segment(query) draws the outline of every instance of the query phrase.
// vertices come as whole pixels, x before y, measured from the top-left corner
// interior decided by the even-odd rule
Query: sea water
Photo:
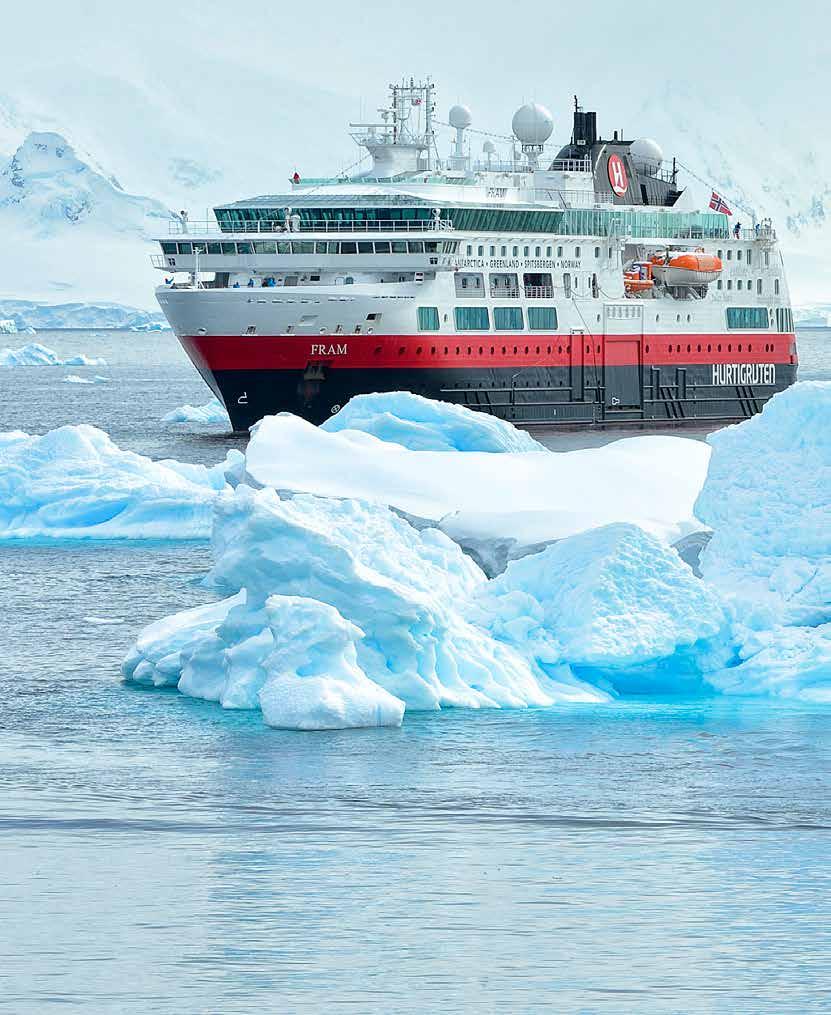
[[[208,547],[193,544],[0,546],[0,1010],[120,1012],[461,1011],[819,1011],[827,1005],[831,943],[831,715],[826,707],[722,698],[623,699],[612,706],[406,715],[403,728],[308,734],[269,730],[258,717],[167,693],[125,687],[118,666],[139,626],[207,598],[199,583],[209,564]],[[97,385],[63,384],[61,368],[17,368],[0,372],[0,428],[41,432],[64,423],[93,422],[130,450],[212,464],[243,442],[215,428],[164,427],[160,417],[181,403],[206,401],[208,392],[169,334],[41,333],[39,340],[62,354],[81,352],[107,359],[109,367],[86,371],[110,378]],[[801,378],[831,377],[831,333],[800,334]],[[584,435],[554,434],[547,440],[557,448],[585,443]]]

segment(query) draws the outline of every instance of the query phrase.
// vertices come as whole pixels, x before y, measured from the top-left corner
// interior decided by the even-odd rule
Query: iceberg
[[[353,430],[371,434],[384,441],[391,442],[415,451],[503,452],[546,452],[546,448],[509,422],[482,412],[475,412],[465,407],[420,396],[410,392],[399,392],[356,395],[335,415],[322,424],[322,429],[331,433]]]
[[[0,334],[16,334],[18,330],[15,321],[12,319],[0,319]]]
[[[730,653],[727,619],[718,597],[699,580],[672,549],[632,524],[613,524],[566,538],[540,552],[509,564],[505,572],[478,589],[473,600],[474,616],[495,635],[524,651],[550,658],[552,653],[569,664],[578,680],[619,693],[669,693],[701,684],[703,672],[725,662]]]
[[[160,331],[166,329],[167,323],[161,311],[147,311],[116,303],[100,302],[55,304],[30,300],[0,300],[0,317],[11,319],[15,324],[18,333],[35,334],[35,329],[46,330],[77,329],[130,329],[144,325],[157,325]]]
[[[743,622],[756,629],[785,624],[814,626],[831,620],[831,382],[801,382],[774,396],[760,414],[740,424],[717,431],[708,438],[712,451],[709,469],[695,507],[696,515],[714,531],[699,563],[704,578],[731,601]]]
[[[31,343],[18,349],[7,348],[0,350],[0,367],[29,366],[86,366],[99,367],[108,365],[104,359],[89,357],[83,354],[76,355],[62,360],[57,353],[39,343]]]
[[[433,528],[418,530],[384,506],[304,495],[282,500],[273,489],[254,490],[244,484],[218,498],[215,505],[213,586],[231,594],[224,602],[179,614],[150,626],[140,636],[122,668],[127,679],[154,686],[175,684],[182,693],[218,702],[226,708],[261,708],[267,722],[316,729],[323,721],[344,726],[398,724],[401,709],[435,710],[446,707],[521,707],[549,705],[559,701],[606,701],[609,693],[578,680],[552,650],[543,661],[530,656],[463,614],[474,591],[488,581],[479,568],[444,534]],[[333,677],[352,688],[352,692],[326,685],[326,659]],[[314,650],[303,657],[315,624],[319,624]],[[297,681],[311,673],[318,681],[297,686]]]
[[[211,468],[172,461],[158,461],[118,448],[104,432],[90,425],[63,426],[42,436],[33,436],[17,431],[0,434],[0,540],[85,539],[207,539],[210,533],[213,501],[228,484],[228,476],[240,467],[241,452],[231,451],[224,462]]]
[[[203,425],[219,425],[230,426],[229,417],[224,405],[215,397],[199,407],[186,404],[181,406],[168,413],[163,417],[162,422],[169,424],[180,423],[191,423]]]
[[[490,546],[509,544],[505,555],[512,558],[560,538],[613,522],[631,522],[669,543],[703,528],[692,510],[704,479],[711,449],[703,442],[681,437],[641,436],[623,439],[602,447],[565,452],[506,452],[502,453],[415,451],[359,431],[328,432],[288,413],[265,418],[253,428],[246,456],[246,472],[256,483],[282,491],[313,493],[325,497],[353,498],[393,508],[409,516],[435,524],[463,546],[478,548],[483,557]]]

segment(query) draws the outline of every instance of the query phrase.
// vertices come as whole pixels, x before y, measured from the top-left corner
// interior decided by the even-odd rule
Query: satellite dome
[[[454,105],[449,112],[449,122],[452,127],[458,130],[460,129],[464,130],[470,126],[472,122],[472,114],[469,108],[463,105]]]
[[[553,131],[553,117],[549,110],[543,106],[535,103],[529,103],[519,108],[513,116],[512,125],[513,132],[516,137],[523,145],[540,146],[548,140]]]
[[[642,138],[633,142],[630,147],[630,153],[635,169],[639,172],[651,173],[659,169],[664,159],[662,150],[656,142],[649,138]]]
[[[489,139],[484,142],[482,151],[486,154],[491,155],[496,152],[496,147],[493,141]]]

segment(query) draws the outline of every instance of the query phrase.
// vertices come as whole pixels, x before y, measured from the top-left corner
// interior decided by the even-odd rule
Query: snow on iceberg
[[[104,432],[90,425],[65,426],[38,437],[17,431],[0,435],[0,539],[206,539],[211,531],[212,505],[218,493],[226,487],[226,472],[239,467],[240,452],[230,451],[225,462],[211,468],[172,461],[158,461],[118,448]]]
[[[0,319],[0,334],[16,334],[18,330],[15,321],[11,319]]]
[[[220,702],[225,707],[262,709],[267,722],[317,729],[322,721],[348,726],[400,723],[396,700],[405,708],[434,710],[444,707],[519,707],[548,705],[558,701],[604,701],[608,693],[578,681],[553,651],[539,662],[466,617],[462,612],[473,592],[487,581],[482,571],[449,539],[436,529],[418,530],[384,506],[304,495],[282,500],[272,489],[255,490],[243,485],[217,499],[213,544],[215,560],[212,576],[216,586],[234,594],[223,603],[179,614],[151,626],[141,634],[123,666],[126,678],[153,685],[175,683],[183,693]],[[319,623],[319,645],[303,660],[304,644],[314,623]],[[330,660],[333,676],[354,690],[326,686],[326,659]],[[298,687],[308,665],[319,681]],[[353,643],[356,662],[344,646]]]
[[[7,348],[0,350],[0,366],[5,367],[42,365],[49,366],[93,366],[98,367],[107,365],[104,359],[89,357],[83,354],[79,354],[62,360],[57,353],[39,343],[31,343],[18,349]]]
[[[631,522],[671,543],[702,527],[693,515],[693,506],[704,479],[710,451],[706,443],[681,437],[641,436],[620,440],[603,447],[565,452],[488,454],[479,452],[415,451],[358,431],[328,432],[290,414],[267,417],[254,427],[246,456],[246,471],[257,483],[284,491],[307,492],[329,497],[357,498],[371,503],[388,505],[411,516],[436,523],[459,544],[484,548],[493,543],[510,543],[510,557],[577,532],[619,521]]]
[[[703,577],[731,599],[745,622],[754,627],[771,627],[777,623],[815,625],[831,620],[831,382],[801,382],[774,396],[761,413],[742,423],[715,432],[708,439],[713,451],[705,482],[696,503],[696,515],[714,530],[712,539],[700,558]]]
[[[177,423],[193,423],[203,425],[221,424],[230,427],[229,417],[224,405],[215,397],[199,407],[186,404],[181,406],[168,413],[163,417],[162,422],[170,424]]]
[[[724,663],[729,652],[725,614],[716,595],[697,579],[673,550],[632,524],[614,524],[565,538],[541,552],[510,563],[504,573],[478,589],[473,602],[474,616],[496,636],[513,644],[520,650],[548,658],[553,653],[568,662],[579,679],[602,688],[612,687],[617,693],[670,692],[701,683],[702,670]]]
[[[518,429],[509,422],[482,412],[475,412],[465,407],[420,396],[411,392],[398,392],[356,395],[335,415],[322,424],[322,429],[330,433],[353,430],[371,434],[384,441],[395,443],[414,451],[543,452],[547,450],[527,433]]]

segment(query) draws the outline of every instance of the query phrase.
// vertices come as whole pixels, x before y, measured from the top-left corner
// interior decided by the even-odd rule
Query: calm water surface
[[[139,625],[208,598],[198,583],[209,562],[202,545],[0,547],[0,851],[0,1009],[15,1012],[223,1012],[365,1011],[797,1012],[829,1010],[831,930],[831,736],[827,709],[731,700],[630,700],[610,706],[408,716],[402,729],[306,734],[268,730],[258,719],[168,693],[130,689],[119,682],[118,665]],[[213,463],[238,439],[160,426],[160,416],[183,401],[204,402],[206,390],[168,335],[44,333],[39,340],[60,351],[104,355],[112,366],[92,371],[39,368],[1,372],[0,428],[35,432],[81,420],[103,426],[120,445],[143,453]],[[801,337],[802,377],[831,377],[831,336],[816,332]],[[108,386],[64,385],[65,372],[110,376]],[[572,446],[585,438],[556,434],[554,446]]]

